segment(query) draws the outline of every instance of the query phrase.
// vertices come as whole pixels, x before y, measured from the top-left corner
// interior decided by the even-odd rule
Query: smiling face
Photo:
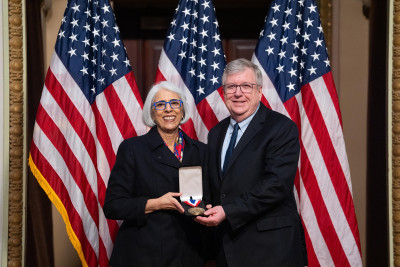
[[[158,130],[164,133],[172,133],[178,130],[179,125],[183,117],[183,105],[179,108],[173,109],[171,108],[170,104],[166,104],[166,108],[163,110],[156,110],[154,106],[152,106],[152,117],[154,121],[157,126]],[[160,89],[154,97],[153,103],[160,101],[168,102],[172,100],[180,100],[179,95],[173,92],[166,89]]]
[[[225,104],[230,113],[232,117],[236,122],[240,122],[244,120],[253,114],[257,108],[262,96],[262,90],[261,86],[254,85],[252,91],[249,93],[243,93],[239,87],[237,87],[235,93],[229,93],[227,94],[224,90],[224,98]],[[251,68],[247,68],[243,71],[234,73],[227,75],[224,84],[234,84],[239,85],[245,83],[256,84],[256,77],[254,72]]]

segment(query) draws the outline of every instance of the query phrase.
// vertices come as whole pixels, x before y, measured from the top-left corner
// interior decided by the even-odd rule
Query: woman
[[[147,126],[152,127],[148,133],[142,136],[130,138],[122,142],[118,150],[116,161],[111,173],[107,188],[103,210],[107,218],[117,220],[123,220],[115,241],[110,263],[112,267],[127,266],[203,266],[204,262],[202,255],[202,226],[194,222],[189,216],[185,216],[183,207],[179,202],[179,185],[178,168],[184,166],[200,166],[204,167],[206,154],[206,145],[190,138],[180,129],[179,125],[185,123],[190,116],[185,96],[179,88],[168,82],[161,82],[151,88],[144,105],[143,112],[143,121]]]

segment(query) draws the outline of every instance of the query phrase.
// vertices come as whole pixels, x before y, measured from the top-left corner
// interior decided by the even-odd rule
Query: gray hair
[[[228,75],[244,71],[245,69],[249,68],[253,70],[255,74],[256,78],[256,82],[258,86],[262,86],[263,81],[262,80],[262,74],[260,70],[257,65],[256,65],[250,61],[244,58],[239,58],[228,63],[225,68],[222,78],[222,83],[225,84],[225,81]]]
[[[159,83],[152,86],[146,98],[143,109],[142,115],[142,119],[145,125],[152,127],[156,125],[152,117],[152,111],[153,113],[152,105],[154,102],[154,98],[160,89],[165,89],[174,93],[178,94],[183,103],[183,118],[180,122],[181,125],[187,122],[190,117],[190,113],[188,103],[186,97],[181,89],[171,82],[164,81]]]

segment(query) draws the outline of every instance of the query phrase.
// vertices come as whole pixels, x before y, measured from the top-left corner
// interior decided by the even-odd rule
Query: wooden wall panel
[[[145,89],[144,87],[145,95],[143,96],[146,96],[149,89],[154,82],[156,75],[159,59],[162,49],[164,41],[165,40],[145,40],[144,43],[144,52],[143,56],[144,64],[144,70],[145,72],[143,77],[144,81]]]
[[[231,40],[227,40],[223,43],[227,46],[224,49],[226,56],[226,58],[228,62],[238,58],[245,58],[251,60],[251,58],[253,54],[258,40],[256,39],[229,39]]]
[[[132,69],[135,76],[139,91],[141,95],[145,92],[143,92],[144,84],[144,80],[140,77],[142,77],[144,72],[143,69],[143,40],[139,39],[136,39],[132,40],[123,40]]]

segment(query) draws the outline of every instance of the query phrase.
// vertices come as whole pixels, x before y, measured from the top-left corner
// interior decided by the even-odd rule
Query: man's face
[[[229,93],[224,90],[224,98],[225,104],[230,113],[232,117],[235,121],[240,122],[252,115],[255,111],[261,99],[262,95],[262,90],[261,86],[254,85],[252,91],[247,93],[243,93],[241,89],[237,86],[235,91]],[[244,71],[231,74],[227,76],[224,85],[232,84],[238,85],[245,84],[256,84],[256,77],[254,71],[247,67]]]

